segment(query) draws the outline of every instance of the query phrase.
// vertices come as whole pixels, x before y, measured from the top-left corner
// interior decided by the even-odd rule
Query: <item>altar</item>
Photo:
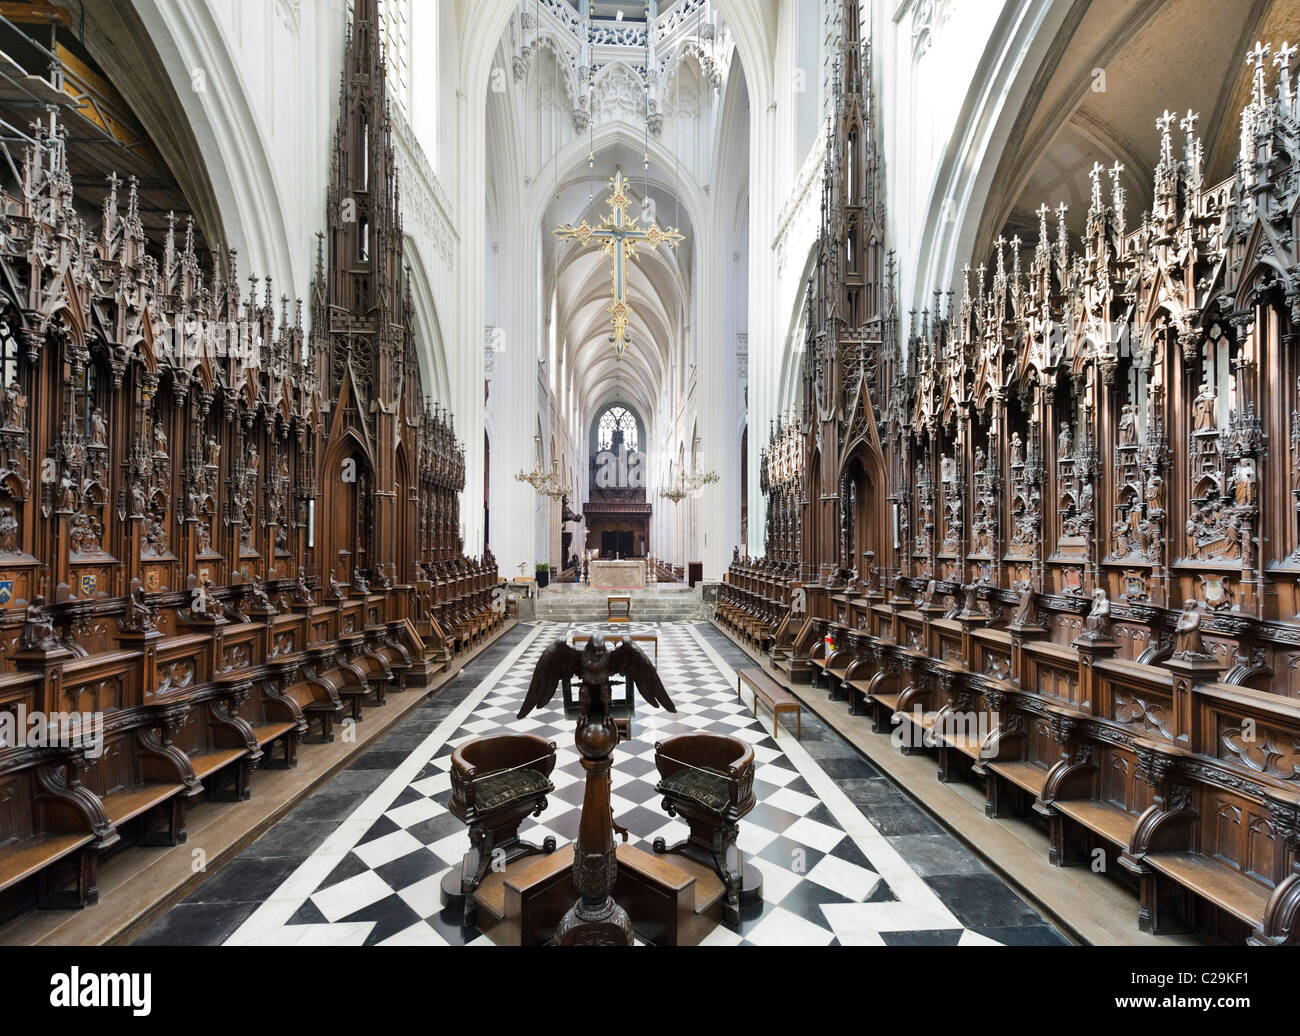
[[[591,560],[589,564],[589,585],[595,589],[619,589],[642,588],[646,586],[646,565],[644,560]]]

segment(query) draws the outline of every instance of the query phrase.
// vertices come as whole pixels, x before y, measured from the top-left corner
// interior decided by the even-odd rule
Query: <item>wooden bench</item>
[[[753,713],[757,717],[757,706],[760,699],[773,710],[774,718],[774,739],[779,736],[779,713],[793,711],[797,718],[797,739],[801,739],[801,704],[791,693],[777,683],[762,670],[754,669],[745,669],[738,672],[737,694],[740,698],[742,685],[748,685],[753,693]]]
[[[65,761],[28,765],[0,777],[0,801],[8,805],[0,814],[0,893],[35,877],[37,907],[51,909],[84,907],[98,902],[97,872],[98,848],[118,841],[117,834],[109,832],[101,839],[93,832],[96,821],[94,803],[83,788],[74,789],[67,782],[68,773],[77,774],[79,763]],[[71,877],[71,891],[60,890],[68,871]]]

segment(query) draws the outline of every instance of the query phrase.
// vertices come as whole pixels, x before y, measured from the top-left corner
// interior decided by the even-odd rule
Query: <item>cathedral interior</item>
[[[15,0],[0,12],[0,947],[558,946],[1126,947],[1163,962],[1162,950],[1300,946],[1300,53],[1300,6],[1281,0]],[[50,1003],[99,1007],[74,980]]]

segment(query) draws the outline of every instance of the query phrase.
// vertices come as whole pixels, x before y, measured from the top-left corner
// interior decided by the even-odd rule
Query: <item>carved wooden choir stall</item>
[[[302,742],[334,737],[335,722],[396,690],[424,685],[452,656],[500,627],[495,560],[464,557],[458,532],[465,463],[448,414],[432,410],[422,393],[402,258],[402,233],[374,0],[358,0],[347,42],[325,238],[319,248],[309,331],[300,312],[252,277],[242,290],[234,253],[201,270],[192,223],[169,230],[160,248],[145,238],[136,183],[112,179],[101,212],[89,215],[74,194],[65,134],[52,117],[37,124],[16,191],[4,194],[0,234],[0,623],[0,708],[20,736],[0,745],[0,915],[28,906],[95,903],[97,859],[123,846],[183,843],[187,811],[203,797],[249,798],[257,766],[294,766]],[[30,743],[22,719],[36,714],[101,716],[102,744],[84,734]]]
[[[904,751],[935,751],[941,779],[982,781],[991,818],[1026,812],[1046,828],[1053,863],[1072,867],[1105,853],[1107,875],[1134,887],[1139,927],[1159,934],[1195,928],[1221,938],[1268,945],[1300,943],[1300,302],[1300,121],[1291,51],[1256,47],[1234,176],[1208,183],[1195,112],[1154,120],[1161,144],[1150,211],[1128,209],[1118,166],[1095,165],[1081,244],[1067,230],[1067,209],[1040,208],[1037,244],[997,238],[991,259],[916,319],[904,355],[897,337],[863,49],[853,34],[858,4],[846,0],[844,45],[835,64],[836,107],[826,163],[822,234],[808,295],[802,400],[772,431],[761,474],[767,499],[766,556],[734,559],[718,603],[717,624],[760,652],[788,682],[820,681],[886,735],[903,723]]]

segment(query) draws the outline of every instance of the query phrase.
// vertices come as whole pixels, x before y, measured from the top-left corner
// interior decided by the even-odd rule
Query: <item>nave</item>
[[[612,782],[615,817],[647,851],[656,835],[675,842],[686,826],[665,816],[655,789],[655,741],[707,728],[751,743],[756,757],[754,792],[760,803],[740,823],[739,847],[764,876],[762,902],[743,908],[741,925],[715,927],[703,945],[827,946],[832,945],[1066,945],[1069,940],[815,715],[804,713],[801,741],[784,728],[773,741],[770,712],[756,720],[736,695],[736,669],[747,664],[747,658],[707,623],[631,623],[619,633],[658,633],[658,669],[676,704],[676,716],[646,708],[633,719],[633,739],[616,748]],[[520,624],[474,659],[457,679],[410,713],[397,727],[139,937],[137,946],[489,945],[490,940],[439,904],[443,873],[459,863],[469,844],[464,825],[448,812],[451,752],[465,741],[502,730],[536,734],[557,742],[556,790],[542,816],[526,823],[520,834],[535,843],[552,834],[562,847],[576,837],[583,791],[581,766],[559,701],[521,720],[513,719],[535,662],[553,638],[604,626],[539,622]]]

